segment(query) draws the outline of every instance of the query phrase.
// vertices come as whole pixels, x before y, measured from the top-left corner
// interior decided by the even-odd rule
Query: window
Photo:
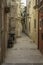
[[[36,19],[34,19],[34,27],[36,30]]]
[[[30,21],[29,23],[29,33],[30,31]]]

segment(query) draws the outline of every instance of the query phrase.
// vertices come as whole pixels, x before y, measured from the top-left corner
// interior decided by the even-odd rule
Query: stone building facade
[[[21,18],[21,0],[18,0],[16,1],[17,5],[17,9],[16,20],[16,35],[17,37],[21,37],[22,29]]]
[[[1,0],[0,3],[0,63],[3,62],[4,59],[6,55],[7,45],[8,38],[9,28],[9,22],[8,17],[9,19],[8,15],[8,11],[7,2],[6,0]]]
[[[27,33],[30,38],[36,43],[38,43],[38,9],[36,8],[35,10],[34,6],[36,5],[36,0],[27,0],[26,4],[27,6]]]
[[[10,20],[10,30],[11,32],[15,32],[16,36],[17,37],[21,36],[21,27],[22,29],[21,20],[21,0],[10,0],[10,12],[9,16]]]

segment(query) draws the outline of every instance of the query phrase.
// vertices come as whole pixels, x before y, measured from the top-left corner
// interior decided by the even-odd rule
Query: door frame
[[[39,29],[39,18],[41,11],[40,13],[41,9],[39,7],[38,14],[38,48],[41,52],[42,53],[43,53],[40,49],[40,45],[39,38],[40,38],[39,33],[40,32]]]

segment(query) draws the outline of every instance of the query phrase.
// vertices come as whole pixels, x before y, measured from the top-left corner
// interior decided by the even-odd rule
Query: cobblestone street
[[[38,49],[37,51],[37,45],[35,43],[34,44],[32,40],[28,38],[24,33],[22,36],[22,37],[17,39],[17,43],[12,47],[14,48],[8,49],[8,50],[5,61],[5,63],[43,63],[43,57],[39,51]],[[5,64],[4,63],[4,65],[5,65]]]

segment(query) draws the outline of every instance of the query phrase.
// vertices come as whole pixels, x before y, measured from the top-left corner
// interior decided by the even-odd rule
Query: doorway
[[[42,53],[43,53],[43,13],[41,9],[39,12],[39,48]]]

